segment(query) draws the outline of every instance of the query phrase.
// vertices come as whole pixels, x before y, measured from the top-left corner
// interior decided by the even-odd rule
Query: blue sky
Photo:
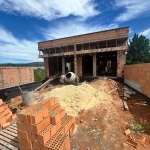
[[[150,0],[143,1],[139,0],[75,0],[0,0],[0,63],[24,63],[36,61],[44,61],[38,58],[38,47],[37,42],[40,41],[49,40],[64,37],[87,33],[125,26],[130,26],[130,36],[132,36],[136,33],[142,34],[149,38],[150,38]]]

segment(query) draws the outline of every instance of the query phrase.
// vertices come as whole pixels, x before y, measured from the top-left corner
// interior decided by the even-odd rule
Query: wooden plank
[[[13,141],[10,139],[1,135],[0,136],[0,140],[5,141],[10,144],[16,147],[19,147],[18,143],[14,141]]]
[[[4,129],[10,131],[17,134],[17,131],[13,129],[12,130],[9,126],[8,128]]]
[[[19,137],[18,136],[16,133],[13,133],[7,130],[3,130],[4,133],[5,131],[5,133],[15,137]]]
[[[12,150],[16,150],[20,149],[4,141],[0,140],[0,144],[3,145],[8,148]]]
[[[17,128],[17,125],[15,124],[13,124],[11,125]]]
[[[0,150],[11,150],[7,148],[0,144]]]
[[[123,100],[123,102],[125,110],[129,110],[128,106],[125,100]]]
[[[4,132],[0,132],[0,136],[1,135],[5,137],[7,137],[12,140],[16,142],[18,142],[18,138],[8,134]]]
[[[13,126],[9,126],[9,128],[14,129],[16,132],[17,130],[17,128]]]

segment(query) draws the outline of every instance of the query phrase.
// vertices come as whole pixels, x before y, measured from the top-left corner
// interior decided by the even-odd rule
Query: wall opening
[[[82,60],[82,74],[86,76],[93,76],[93,59],[92,55],[83,55]]]
[[[117,72],[117,52],[115,51],[113,52],[109,52],[97,53],[97,75],[99,76],[104,75],[105,67],[107,67],[108,75],[115,76],[116,76]]]

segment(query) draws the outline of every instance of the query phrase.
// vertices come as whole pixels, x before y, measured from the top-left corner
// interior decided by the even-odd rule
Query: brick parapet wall
[[[55,47],[63,45],[67,45],[85,42],[96,41],[97,39],[97,41],[101,40],[117,38],[122,37],[128,37],[129,29],[129,27],[123,27],[125,28],[121,28],[109,30],[98,32],[87,34],[81,35],[70,37],[69,37],[53,40],[41,42],[38,43],[38,49],[41,49],[51,47]]]
[[[131,82],[131,83],[130,87],[131,86],[133,85],[133,89],[134,88],[143,94],[150,98],[150,63],[145,63],[141,64],[127,65],[124,66],[124,77],[125,81],[130,82]],[[139,89],[136,89],[137,88]]]
[[[10,87],[11,86],[15,86],[20,84],[31,83],[29,82],[34,82],[34,71],[33,67],[1,67],[0,70],[0,88]]]

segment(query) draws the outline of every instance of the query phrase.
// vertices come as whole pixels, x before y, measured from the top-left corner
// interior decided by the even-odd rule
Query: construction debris
[[[130,129],[127,129],[124,133],[126,134],[124,135],[129,135],[131,133]]]
[[[21,111],[18,115],[19,121],[17,122],[18,134],[18,138],[19,142],[20,150],[27,149],[39,149],[39,148],[43,150],[46,149],[70,149],[70,145],[69,138],[73,134],[75,127],[75,118],[66,114],[65,110],[61,109],[57,98],[49,98],[35,105]]]
[[[16,118],[16,114],[13,115],[9,108],[8,109],[8,105],[3,103],[2,99],[0,99],[0,128],[2,128],[2,129],[6,127],[7,127],[7,125],[13,120]],[[5,123],[9,123],[7,124]]]

